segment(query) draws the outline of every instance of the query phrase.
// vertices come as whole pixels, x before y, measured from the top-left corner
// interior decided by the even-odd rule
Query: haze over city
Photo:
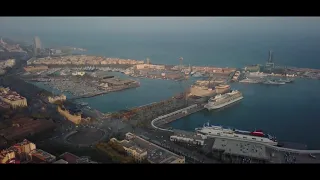
[[[181,164],[202,163],[210,164],[233,163],[283,163],[320,163],[320,136],[315,132],[319,132],[320,104],[320,50],[320,18],[316,17],[0,17],[0,164],[36,163],[58,164],[109,163]]]
[[[278,33],[285,32],[299,32],[316,33],[320,28],[320,17],[0,17],[1,32],[12,30],[16,32],[21,31],[25,32],[26,31],[42,31],[71,33],[76,30],[82,32],[100,31],[113,32],[125,32],[129,33],[136,32],[177,32],[181,33],[188,32],[209,32],[213,31],[220,32],[229,32],[233,33],[238,32],[246,32],[250,33],[258,30],[268,34],[277,31]]]

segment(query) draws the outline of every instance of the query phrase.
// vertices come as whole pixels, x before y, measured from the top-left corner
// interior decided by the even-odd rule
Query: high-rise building
[[[36,56],[40,53],[41,49],[41,42],[39,37],[37,36],[35,37],[34,38],[34,55]]]

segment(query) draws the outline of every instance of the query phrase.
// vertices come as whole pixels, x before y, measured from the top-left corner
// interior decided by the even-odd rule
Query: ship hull
[[[211,105],[207,104],[204,106],[207,110],[211,111],[209,110],[219,109],[232,104],[241,100],[242,99],[243,99],[242,95],[241,97],[239,97],[226,103],[219,105]]]

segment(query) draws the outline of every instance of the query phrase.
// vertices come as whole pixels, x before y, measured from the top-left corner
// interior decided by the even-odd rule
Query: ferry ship
[[[247,83],[256,84],[262,82],[260,81],[255,79],[251,79],[248,78],[244,79],[238,82],[243,83]]]
[[[266,134],[261,130],[256,130],[251,132],[249,131],[238,130],[236,129],[224,128],[221,126],[210,126],[208,122],[207,124],[200,128],[196,128],[195,130],[197,133],[211,137],[225,137],[234,139],[239,140],[255,142],[266,143],[275,146],[279,145],[278,144],[278,142],[275,137],[272,136],[268,134]]]
[[[223,107],[241,100],[242,99],[243,99],[242,93],[236,90],[234,90],[230,92],[222,95],[221,94],[217,95],[213,98],[213,97],[209,99],[208,104],[207,103],[204,107],[209,110],[222,108]]]

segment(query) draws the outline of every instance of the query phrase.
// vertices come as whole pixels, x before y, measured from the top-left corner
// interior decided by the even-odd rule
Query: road
[[[172,135],[172,133],[171,132],[157,131],[158,130],[152,131],[153,130],[148,131],[144,130],[141,134],[136,132],[137,135],[140,135],[140,137],[147,138],[146,140],[150,141],[155,144],[171,151],[180,155],[182,155],[186,157],[186,161],[190,163],[220,163],[219,161],[206,157],[206,156],[195,151],[193,151],[178,145],[173,142],[170,141],[170,135]]]

